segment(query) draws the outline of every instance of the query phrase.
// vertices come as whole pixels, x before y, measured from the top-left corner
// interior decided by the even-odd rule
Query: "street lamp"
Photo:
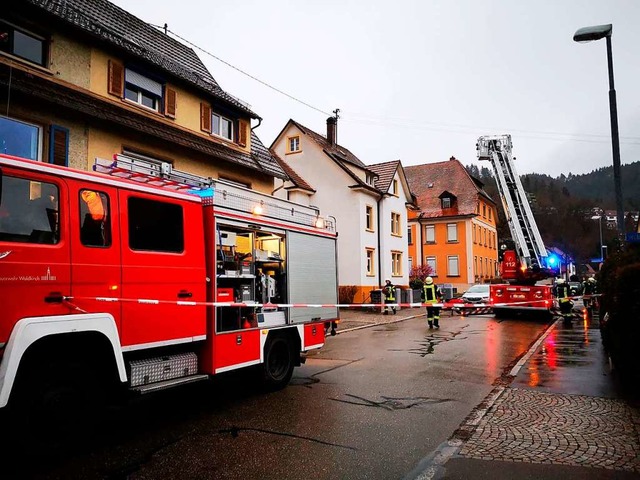
[[[616,94],[614,86],[613,65],[611,41],[612,29],[612,24],[584,27],[577,30],[573,37],[574,41],[582,43],[606,38],[609,82],[609,95],[613,161],[613,165],[616,207],[617,211],[617,228],[621,238],[624,236],[624,217],[620,173],[620,155],[617,110]]]

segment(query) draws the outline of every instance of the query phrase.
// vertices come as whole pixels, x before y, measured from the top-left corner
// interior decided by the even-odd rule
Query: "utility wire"
[[[164,33],[169,33],[183,42],[224,64],[253,80],[301,104],[318,112],[331,116],[331,114],[316,107],[277,88],[237,67],[203,48],[197,45],[169,29],[164,26],[161,27],[156,25],[150,24],[152,26],[156,28],[160,28],[166,32]]]
[[[342,121],[356,124],[371,125],[386,127],[392,127],[413,128],[447,132],[476,134],[480,131],[500,131],[517,132],[527,138],[562,141],[575,141],[589,143],[608,143],[611,136],[599,134],[578,134],[542,131],[532,131],[509,128],[493,128],[420,121],[404,117],[393,117],[347,111]],[[167,28],[167,25],[161,26],[149,24],[154,27],[163,30],[165,34],[169,33],[176,38],[253,80],[282,95],[311,109],[331,117],[332,114],[314,106],[250,74]],[[627,145],[640,145],[640,137],[620,136],[620,143]]]

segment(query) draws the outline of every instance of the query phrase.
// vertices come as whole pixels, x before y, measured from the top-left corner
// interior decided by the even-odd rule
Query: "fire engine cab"
[[[141,394],[200,380],[222,372],[253,366],[270,389],[285,386],[307,351],[324,346],[326,326],[338,322],[336,238],[335,225],[319,215],[316,209],[265,195],[230,182],[208,179],[173,170],[170,165],[119,156],[111,160],[96,160],[93,173],[8,156],[0,155],[0,409],[9,403],[30,401],[49,395],[51,390],[90,386],[102,388],[122,386]]]
[[[478,160],[490,161],[512,238],[512,242],[503,242],[499,254],[500,275],[508,284],[490,284],[490,297],[494,312],[497,317],[507,313],[537,312],[548,315],[553,307],[552,289],[550,285],[536,285],[536,282],[553,276],[553,270],[548,264],[548,255],[520,179],[513,164],[511,135],[507,135],[481,136],[476,144]]]

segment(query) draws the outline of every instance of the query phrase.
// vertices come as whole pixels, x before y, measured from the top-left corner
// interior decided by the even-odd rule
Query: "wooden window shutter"
[[[165,114],[167,117],[174,118],[176,117],[177,99],[177,94],[175,90],[167,86],[165,89]]]
[[[50,129],[49,148],[49,163],[50,163],[62,166],[68,166],[68,156],[69,134],[69,129],[55,125],[51,125]]]
[[[248,124],[245,120],[240,120],[238,123],[238,144],[244,148],[247,144],[247,139],[248,131],[247,133],[248,128]]]
[[[208,133],[211,133],[211,127],[212,129],[211,121],[211,117],[212,113],[210,105],[205,103],[201,103],[201,130]]]
[[[108,93],[122,98],[124,90],[124,66],[120,63],[116,61],[110,59],[108,66]]]

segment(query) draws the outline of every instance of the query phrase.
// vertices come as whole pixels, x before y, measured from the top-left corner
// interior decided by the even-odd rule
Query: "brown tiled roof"
[[[279,156],[272,150],[269,151],[277,161],[280,166],[288,176],[290,181],[294,184],[295,187],[306,190],[312,192],[316,193],[316,190],[299,175],[286,161]]]
[[[126,128],[132,131],[149,135],[159,140],[183,147],[275,177],[286,178],[286,175],[276,160],[253,132],[251,134],[251,154],[239,151],[192,132],[180,128],[160,119],[155,119],[131,109],[127,109],[95,94],[85,93],[77,89],[34,75],[26,73],[18,69],[13,69],[10,76],[5,66],[0,65],[0,83],[5,89],[11,81],[12,99],[16,96],[16,104],[22,98],[31,105],[50,105],[54,108],[62,108],[82,115],[88,123],[107,122],[114,128]]]
[[[378,176],[375,182],[376,188],[385,193],[389,191],[391,183],[400,164],[400,160],[396,160],[372,165],[367,167]]]
[[[249,107],[224,91],[218,84],[194,51],[156,28],[106,0],[18,0],[18,4],[25,2],[98,39],[152,64],[166,72],[189,83],[231,106],[255,118],[260,118]]]
[[[453,158],[448,161],[435,163],[404,167],[411,191],[416,195],[421,217],[434,218],[441,217],[474,215],[476,211],[477,200],[479,195],[494,203],[468,173],[459,160]],[[457,197],[457,200],[451,208],[442,210],[440,196],[445,191],[449,192]]]

